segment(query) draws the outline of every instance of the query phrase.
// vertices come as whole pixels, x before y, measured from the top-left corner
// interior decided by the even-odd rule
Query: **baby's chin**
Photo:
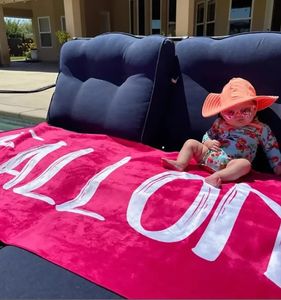
[[[228,121],[227,123],[235,128],[240,128],[248,125],[253,121],[251,120],[252,121],[239,120],[239,119],[232,122],[230,122]]]

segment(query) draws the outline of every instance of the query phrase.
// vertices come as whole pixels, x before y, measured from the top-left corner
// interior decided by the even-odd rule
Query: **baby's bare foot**
[[[221,186],[222,181],[220,177],[215,174],[213,174],[205,178],[205,182],[206,182],[211,185],[217,188],[220,188]]]
[[[179,171],[185,171],[183,170],[187,167],[186,166],[179,163],[177,161],[164,158],[161,158],[162,166],[167,169]]]

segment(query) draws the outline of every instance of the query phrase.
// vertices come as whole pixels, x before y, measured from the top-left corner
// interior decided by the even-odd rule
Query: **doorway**
[[[281,29],[281,1],[279,0],[274,0],[273,11],[272,16],[271,31],[280,31]]]

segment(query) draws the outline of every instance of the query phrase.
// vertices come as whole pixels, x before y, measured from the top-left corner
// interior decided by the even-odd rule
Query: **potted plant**
[[[35,42],[34,42],[30,44],[30,50],[31,60],[38,60],[38,50]]]
[[[56,31],[56,33],[55,33],[59,43],[61,46],[70,39],[70,34],[68,32],[59,30],[60,31]]]

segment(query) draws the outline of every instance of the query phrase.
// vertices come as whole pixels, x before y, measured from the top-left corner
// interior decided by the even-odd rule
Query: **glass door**
[[[198,36],[214,36],[215,34],[215,15],[216,1],[214,0],[203,0],[199,1],[196,1],[195,6],[195,35]]]
[[[249,32],[251,28],[252,10],[252,0],[232,0],[230,12],[229,25],[229,34],[233,34],[245,32]]]
[[[161,0],[152,0],[151,2],[152,14],[151,29],[151,33],[154,34],[160,34],[161,32]]]
[[[281,31],[281,0],[276,0],[274,1],[272,17],[271,30],[274,31]]]

